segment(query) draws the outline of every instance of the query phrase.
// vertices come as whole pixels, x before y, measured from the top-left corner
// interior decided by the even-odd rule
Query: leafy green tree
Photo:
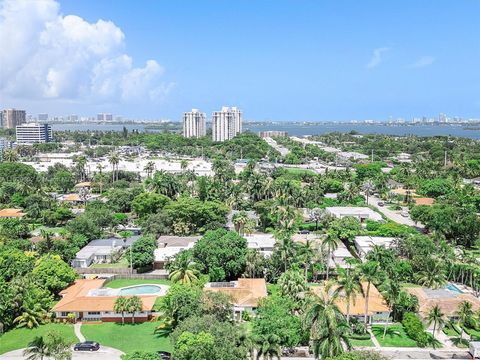
[[[193,255],[195,262],[203,266],[203,272],[209,275],[211,281],[233,280],[241,276],[245,268],[245,262],[247,251],[247,243],[245,239],[240,236],[235,232],[229,231],[222,229],[212,231],[208,231],[193,247]]]
[[[52,330],[46,333],[44,336],[36,337],[29,343],[27,348],[23,352],[24,357],[29,360],[42,360],[45,358],[50,358],[56,360],[70,360],[72,357],[72,351],[70,347],[71,344],[66,340],[57,332]]]
[[[53,178],[53,183],[56,189],[63,193],[69,192],[71,188],[72,189],[75,184],[75,180],[71,172],[69,171],[58,171],[60,172],[56,172],[55,176]]]
[[[210,333],[202,331],[197,334],[194,334],[188,331],[181,334],[178,338],[175,344],[174,351],[174,357],[179,360],[200,360],[210,358],[215,346],[215,338]]]
[[[287,271],[281,275],[278,281],[278,284],[280,288],[280,292],[282,296],[289,298],[293,301],[298,303],[302,301],[305,297],[308,287],[304,277],[301,273],[299,269],[295,268]]]
[[[154,214],[158,212],[164,208],[171,200],[167,196],[159,194],[152,192],[146,192],[138,195],[134,198],[132,203],[132,207],[137,216],[141,218],[144,218],[149,215]]]
[[[53,293],[56,294],[65,288],[74,281],[77,276],[76,272],[57,255],[45,255],[36,261],[35,267],[33,268],[32,273],[36,279],[38,279],[48,289]]]
[[[159,360],[159,356],[156,352],[136,351],[132,352],[134,353],[125,354],[121,356],[121,360]]]
[[[132,266],[136,269],[141,269],[150,268],[153,264],[155,258],[154,256],[154,252],[157,246],[156,240],[154,238],[147,236],[143,236],[134,242],[131,246]]]

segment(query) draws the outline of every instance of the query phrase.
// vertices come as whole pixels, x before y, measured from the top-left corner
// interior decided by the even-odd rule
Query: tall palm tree
[[[304,265],[304,274],[305,280],[307,283],[308,279],[308,275],[309,269],[313,260],[315,256],[316,250],[318,250],[313,247],[313,242],[310,240],[306,240],[306,241],[303,245],[301,242],[298,246],[298,251]]]
[[[271,334],[269,335],[262,335],[258,337],[255,341],[257,344],[257,360],[262,359],[260,358],[267,359],[272,359],[275,357],[280,360],[281,354],[280,337],[275,334]]]
[[[307,308],[304,319],[305,326],[310,330],[310,338],[313,343],[314,354],[316,359],[321,358],[323,359],[340,355],[343,351],[343,344],[350,350],[351,346],[349,338],[350,330],[345,318],[335,303],[335,298],[329,296],[326,292],[320,296],[314,295],[312,301]]]
[[[135,321],[135,313],[138,312],[142,311],[143,305],[143,303],[140,297],[136,296],[133,296],[127,299],[127,311],[132,314],[132,323],[136,322]]]
[[[279,234],[277,231],[276,238],[276,242],[275,246],[278,250],[280,254],[280,256],[284,264],[284,271],[286,271],[288,266],[289,260],[291,259],[294,252],[294,244],[289,234],[284,234],[280,232]]]
[[[232,220],[238,233],[241,235],[243,235],[244,231],[244,227],[247,222],[249,219],[248,215],[245,211],[241,211],[239,212],[234,214]]]
[[[244,232],[247,236],[253,234],[256,228],[257,224],[255,220],[256,219],[248,219],[243,228]]]
[[[336,250],[337,249],[340,242],[340,240],[335,232],[331,231],[329,231],[324,239],[322,240],[321,245],[322,250],[326,251],[327,252],[326,263],[326,279],[328,282],[329,276],[329,272],[330,268],[329,264],[332,252]]]
[[[349,325],[350,318],[350,306],[351,304],[355,305],[357,294],[363,294],[363,288],[357,273],[353,270],[349,268],[345,269],[346,268],[337,267],[337,277],[335,281],[336,288],[334,291],[334,296],[340,296],[344,298],[346,302],[346,320]]]
[[[2,151],[4,152],[3,153],[1,157],[5,162],[17,162],[19,158],[17,151],[12,149],[6,149]]]
[[[47,356],[49,356],[49,351],[48,346],[42,336],[38,336],[40,337],[35,337],[28,345],[26,349],[23,352],[23,356],[28,360],[42,360]]]
[[[446,322],[445,317],[445,316],[442,312],[438,304],[436,304],[429,310],[427,318],[427,326],[429,326],[433,323],[434,324],[433,329],[433,339],[435,340],[435,334],[437,329],[440,331],[444,326]],[[433,343],[434,349],[435,347],[435,341]]]
[[[447,281],[447,275],[445,271],[444,263],[439,260],[432,258],[425,260],[423,268],[417,273],[415,277],[418,284],[427,287],[434,289],[437,289],[445,285]]]
[[[374,261],[368,261],[359,267],[360,272],[360,280],[366,282],[367,286],[365,294],[365,309],[364,320],[366,326],[368,322],[368,313],[369,299],[370,291],[372,283],[377,281],[379,278],[380,267],[378,262]]]
[[[146,171],[148,179],[149,177],[150,179],[155,169],[155,163],[152,161],[147,162],[147,163],[144,168],[144,171]]]
[[[265,258],[257,249],[248,249],[247,254],[245,260],[245,269],[243,277],[250,278],[259,278],[264,276],[264,272]]]
[[[117,172],[118,170],[118,165],[120,161],[120,158],[118,153],[114,152],[112,152],[109,157],[109,161],[112,167],[112,182],[114,182],[119,179],[118,178]]]
[[[463,337],[464,332],[464,328],[471,320],[473,316],[472,304],[468,301],[462,301],[464,302],[460,303],[456,313],[461,329],[460,339],[464,338]]]
[[[114,310],[116,313],[120,313],[122,318],[122,325],[124,325],[125,321],[124,323],[125,312],[127,311],[128,299],[122,295],[115,300],[114,306]]]

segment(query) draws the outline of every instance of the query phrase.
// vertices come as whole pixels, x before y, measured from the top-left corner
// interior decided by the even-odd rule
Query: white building
[[[206,114],[201,112],[197,109],[192,109],[192,112],[185,112],[183,116],[183,137],[194,137],[198,138],[206,135]]]
[[[112,121],[113,119],[113,115],[108,113],[100,113],[98,114],[97,115],[97,121]]]
[[[272,234],[264,233],[256,233],[252,234],[243,236],[247,241],[247,247],[250,249],[255,249],[257,250],[266,257],[270,257],[273,252],[276,240]]]
[[[326,212],[338,218],[351,217],[355,217],[361,222],[367,220],[381,221],[383,220],[382,216],[378,213],[367,207],[327,207]]]
[[[363,259],[365,259],[366,255],[372,250],[374,246],[383,246],[389,248],[395,239],[394,237],[386,237],[364,236],[356,236],[354,240],[355,247],[359,255]]]
[[[0,138],[0,160],[2,159],[2,155],[4,150],[13,148],[12,147],[12,143],[6,139],[4,138]]]
[[[18,144],[26,144],[45,143],[53,141],[53,134],[51,126],[49,124],[29,123],[25,124],[16,126],[16,140]]]
[[[213,141],[220,142],[230,140],[238,134],[242,132],[242,114],[240,110],[235,107],[222,107],[222,110],[213,112],[212,117],[212,135]]]
[[[352,259],[354,257],[343,243],[340,243],[337,248],[332,252],[331,257],[329,260],[329,266],[330,268],[334,268],[337,266],[344,268],[347,268],[351,266],[348,263],[348,259]]]

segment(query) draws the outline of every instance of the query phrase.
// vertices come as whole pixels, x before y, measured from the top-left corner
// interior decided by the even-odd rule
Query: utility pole
[[[372,148],[371,153],[371,162],[375,161],[374,160],[374,151]]]
[[[133,243],[131,244],[130,245],[130,266],[131,274],[133,274],[133,270],[132,255],[132,247]]]
[[[444,154],[444,167],[448,166],[447,165],[447,151],[445,151]]]

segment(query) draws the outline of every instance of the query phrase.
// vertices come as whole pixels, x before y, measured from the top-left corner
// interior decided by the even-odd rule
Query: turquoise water
[[[134,286],[120,289],[118,294],[121,295],[138,295],[155,294],[160,292],[161,291],[161,287],[154,285],[140,285],[138,286]]]
[[[445,288],[450,291],[456,293],[461,294],[464,292],[458,288],[453,284],[449,283]]]

